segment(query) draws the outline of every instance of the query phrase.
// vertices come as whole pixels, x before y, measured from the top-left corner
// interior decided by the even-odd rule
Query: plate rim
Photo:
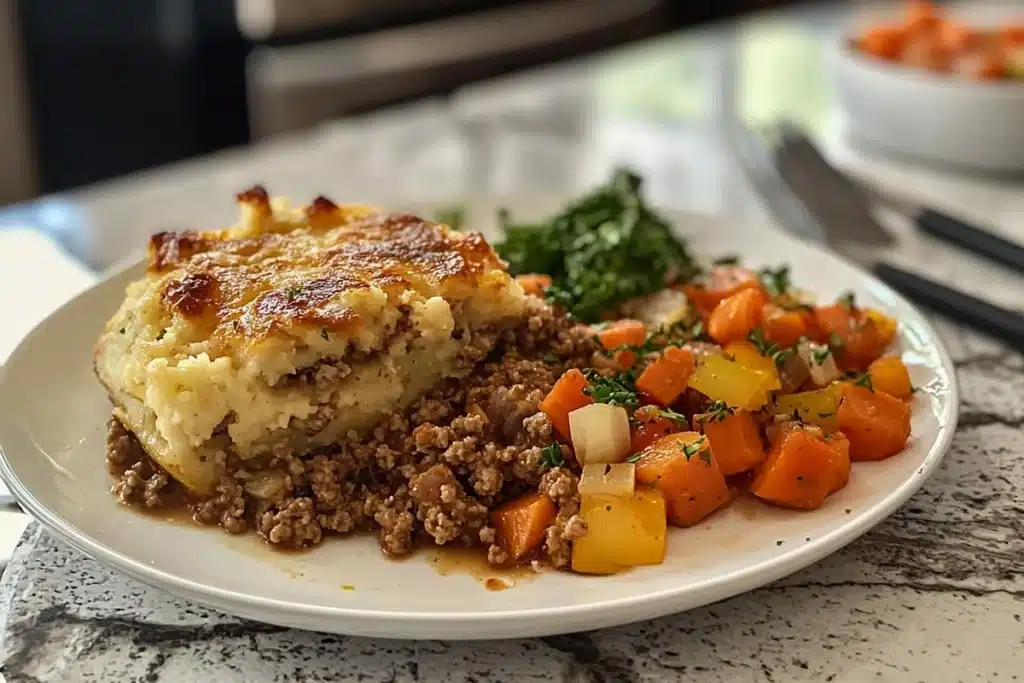
[[[935,345],[941,369],[948,377],[948,401],[939,415],[938,431],[919,467],[869,509],[828,532],[781,555],[683,586],[567,606],[553,606],[471,612],[431,611],[411,612],[296,603],[212,586],[183,577],[132,558],[91,537],[57,515],[34,496],[15,473],[0,438],[0,476],[27,513],[60,540],[93,559],[151,587],[244,618],[302,628],[310,620],[334,619],[339,628],[333,632],[407,639],[437,639],[423,628],[444,623],[446,640],[482,640],[526,636],[543,636],[631,623],[677,613],[739,595],[792,574],[828,556],[867,533],[907,502],[937,470],[948,452],[956,432],[960,410],[960,389],[956,370],[946,345],[933,325],[918,307],[867,271],[839,255],[796,238],[771,223],[747,217],[732,217],[679,208],[658,207],[677,226],[693,220],[714,224],[740,224],[762,228],[847,264],[880,294],[910,309]],[[142,264],[132,259],[105,271],[101,279],[48,315],[21,340],[5,364],[0,364],[0,389],[5,384],[8,371],[43,324],[96,289]],[[502,634],[449,631],[500,623]],[[471,209],[490,206],[496,200],[485,198],[466,202]],[[515,197],[503,203],[517,205],[530,203],[525,197]],[[406,624],[404,633],[391,632],[396,624]],[[262,612],[291,617],[274,619]],[[425,207],[439,203],[417,202]]]

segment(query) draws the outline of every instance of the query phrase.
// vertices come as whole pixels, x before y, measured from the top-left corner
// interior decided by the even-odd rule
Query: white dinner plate
[[[383,558],[374,536],[334,539],[304,554],[280,554],[265,548],[255,536],[233,537],[222,531],[144,516],[120,506],[108,492],[111,482],[104,465],[105,424],[111,407],[92,370],[92,348],[106,320],[119,307],[126,284],[142,272],[141,264],[119,272],[71,301],[38,326],[18,347],[0,375],[0,473],[26,510],[57,536],[84,553],[143,582],[228,613],[276,624],[335,633],[404,638],[473,639],[533,636],[605,627],[687,610],[764,585],[819,560],[860,536],[904,503],[938,466],[954,434],[958,405],[954,368],[934,329],[911,305],[882,283],[836,257],[764,226],[677,212],[665,212],[700,254],[738,253],[749,266],[790,264],[794,281],[828,300],[852,289],[860,302],[885,310],[900,320],[899,349],[919,390],[913,399],[912,438],[905,452],[884,462],[855,464],[851,483],[817,511],[799,514],[743,500],[691,529],[671,531],[666,562],[603,578],[546,571],[502,591],[487,590],[475,572],[441,571],[426,551],[400,563]],[[491,233],[493,206],[474,205],[473,226]],[[553,206],[545,201],[512,203],[515,215],[536,214]]]

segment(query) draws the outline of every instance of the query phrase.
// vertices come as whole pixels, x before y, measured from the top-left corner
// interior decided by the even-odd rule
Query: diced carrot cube
[[[525,274],[515,277],[516,281],[520,284],[525,292],[532,295],[540,297],[544,296],[544,290],[552,285],[552,279],[549,275],[543,274]]]
[[[747,471],[761,464],[765,460],[766,455],[759,428],[750,411],[738,410],[731,413],[707,414],[697,415],[694,419],[695,427],[701,430],[710,440],[712,450],[723,474],[728,476]]]
[[[818,437],[804,429],[793,429],[785,432],[773,445],[766,461],[758,471],[749,490],[759,498],[784,507],[806,510],[818,509],[841,478],[841,451],[833,448],[822,437]]]
[[[638,483],[649,485],[661,491],[666,500],[669,521],[678,526],[691,526],[697,523],[727,503],[730,498],[725,479],[713,454],[709,440],[703,435],[693,432],[682,432],[664,437],[643,451],[636,463],[636,477]]]
[[[851,384],[844,387],[843,398],[837,413],[838,426],[850,441],[850,456],[853,461],[871,461],[885,459],[903,450],[911,433],[910,409],[907,403],[882,391],[873,391],[865,387]]]
[[[763,292],[758,289],[744,289],[719,303],[708,319],[708,333],[717,342],[724,345],[732,341],[745,339],[750,332],[760,324],[762,316],[765,299]]]
[[[505,549],[513,561],[518,561],[539,547],[544,538],[546,530],[554,521],[557,513],[557,508],[551,499],[539,492],[533,492],[512,500],[491,512],[491,523],[496,529],[499,542]]]
[[[564,373],[540,404],[540,410],[546,414],[558,434],[565,440],[570,440],[569,413],[579,408],[592,404],[594,400],[583,391],[588,387],[588,382],[580,370],[573,368]]]
[[[887,356],[875,360],[870,366],[868,371],[873,388],[878,391],[882,391],[899,399],[907,399],[911,397],[913,390],[908,370],[900,358],[893,356]]]
[[[650,396],[662,405],[667,406],[673,401],[686,389],[689,379],[695,369],[694,356],[690,349],[673,346],[668,346],[657,359],[648,366],[636,381],[636,388]]]

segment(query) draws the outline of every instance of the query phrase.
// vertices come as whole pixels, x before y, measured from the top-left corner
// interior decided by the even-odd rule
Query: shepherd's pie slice
[[[493,346],[499,332],[526,316],[526,298],[497,255],[479,233],[462,234],[415,216],[385,213],[363,206],[337,206],[322,197],[303,209],[289,209],[256,187],[238,196],[243,216],[237,227],[215,232],[160,233],[150,238],[147,276],[128,286],[125,300],[104,331],[95,349],[95,369],[115,405],[115,415],[133,432],[149,455],[193,492],[207,494],[214,487],[218,462],[230,455],[256,463],[281,446],[300,452],[337,441],[350,430],[363,431],[389,413],[402,409],[446,377],[463,377]]]

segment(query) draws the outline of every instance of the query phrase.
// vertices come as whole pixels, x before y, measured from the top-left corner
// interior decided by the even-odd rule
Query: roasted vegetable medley
[[[579,473],[580,514],[588,527],[585,535],[573,541],[571,569],[580,573],[601,574],[664,561],[669,528],[696,525],[741,496],[752,496],[770,505],[805,511],[820,508],[855,475],[851,463],[886,459],[902,451],[910,437],[912,383],[902,360],[886,353],[896,337],[897,322],[882,312],[861,306],[850,293],[831,303],[816,303],[807,292],[795,288],[785,266],[755,271],[728,257],[700,274],[681,243],[673,260],[689,266],[671,273],[658,266],[659,288],[644,287],[631,299],[609,295],[595,313],[596,298],[578,296],[590,326],[600,349],[590,369],[568,369],[540,404],[558,438],[545,453],[543,467],[569,467]],[[554,506],[543,495],[532,493],[507,503],[491,515],[493,525],[513,558],[529,558],[554,516]],[[555,233],[583,220],[567,212],[544,238],[513,232],[515,264],[555,264],[549,244],[561,242]],[[550,272],[519,272],[519,282],[530,292],[560,304],[572,279],[559,264]],[[656,225],[663,224],[644,209],[633,212]]]

